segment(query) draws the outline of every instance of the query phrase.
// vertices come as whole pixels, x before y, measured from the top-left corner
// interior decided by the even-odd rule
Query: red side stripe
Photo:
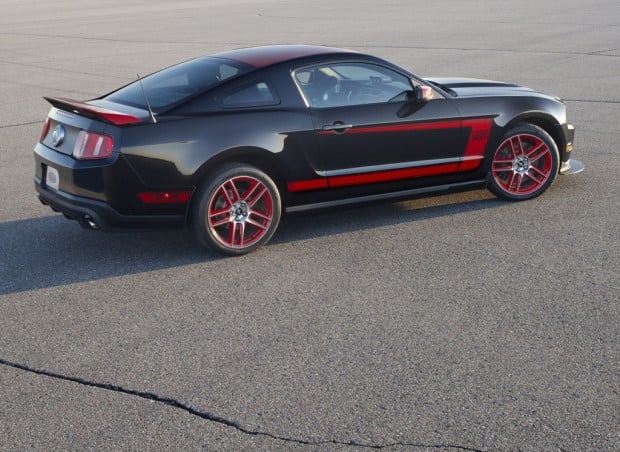
[[[288,183],[287,187],[289,192],[296,192],[314,190],[325,189],[329,188],[328,183],[326,178],[316,178],[318,179],[313,179],[297,181],[292,181]]]
[[[332,188],[383,182],[453,173],[474,170],[480,166],[484,157],[484,152],[488,143],[493,122],[491,118],[482,119],[441,121],[434,122],[365,127],[346,129],[345,134],[356,134],[386,132],[394,132],[420,130],[436,130],[462,128],[470,128],[471,132],[464,153],[464,160],[459,163],[454,163],[376,172],[337,176],[333,177],[289,182],[288,187],[290,192]],[[337,133],[334,131],[320,131],[319,134],[324,135]]]
[[[442,121],[423,123],[415,123],[379,126],[360,127],[350,128],[345,130],[345,134],[356,134],[379,133],[391,132],[414,131],[432,130],[457,129],[461,127],[461,120],[453,120],[451,121]],[[329,131],[320,131],[318,135],[329,135],[339,133],[336,131],[331,130]]]
[[[405,179],[445,174],[456,172],[458,167],[458,163],[450,163],[423,167],[409,168],[369,173],[329,177],[329,183],[330,187],[340,187],[365,184],[391,181]]]
[[[465,160],[459,164],[458,171],[466,171],[473,170],[479,167],[484,157],[484,152],[489,139],[492,125],[492,121],[489,117],[485,119],[481,119],[465,120],[461,123],[463,127],[471,128],[469,139],[464,154]]]

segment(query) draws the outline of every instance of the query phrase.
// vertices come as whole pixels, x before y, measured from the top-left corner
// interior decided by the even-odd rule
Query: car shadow
[[[60,215],[5,222],[0,225],[0,295],[46,288],[219,260],[226,258],[202,248],[195,240],[189,231],[167,230],[109,234],[82,229],[76,222],[66,220]],[[294,242],[319,237],[474,211],[496,207],[504,203],[480,191],[438,197],[409,201],[368,205],[285,216],[271,244]]]
[[[277,233],[271,241],[272,244],[282,243],[330,235],[350,232],[452,215],[491,208],[501,205],[505,205],[505,201],[500,200],[485,190],[472,191],[438,196],[438,195],[397,202],[346,206],[332,209],[291,214],[284,217]]]

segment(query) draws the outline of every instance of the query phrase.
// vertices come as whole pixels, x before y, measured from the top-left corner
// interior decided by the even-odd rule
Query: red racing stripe
[[[329,188],[328,183],[326,178],[316,178],[318,179],[313,179],[297,181],[292,181],[287,184],[287,188],[289,192],[295,192],[325,189]]]
[[[359,174],[348,175],[329,177],[329,186],[333,188],[340,187],[376,183],[429,176],[452,173],[456,172],[458,168],[458,163],[451,163],[422,167],[418,167]]]
[[[422,123],[414,123],[361,127],[350,128],[345,130],[344,134],[356,134],[379,133],[399,132],[408,131],[440,130],[445,129],[457,129],[461,127],[461,120],[452,120],[450,121],[442,121]],[[318,135],[326,135],[336,134],[340,133],[332,129],[327,131],[320,131]]]
[[[469,138],[464,154],[464,161],[460,163],[458,171],[467,171],[477,169],[480,165],[484,157],[484,152],[489,139],[492,125],[492,121],[489,117],[485,119],[479,119],[465,120],[461,123],[463,127],[471,128],[471,132]]]
[[[462,127],[472,129],[463,156],[463,161],[456,163],[442,164],[374,172],[336,176],[325,178],[288,182],[288,192],[293,192],[342,187],[400,180],[475,170],[481,165],[489,138],[493,122],[491,118],[482,118],[484,119],[457,120],[364,127],[346,129],[345,134],[355,134],[410,131],[453,129]],[[319,134],[324,135],[338,133],[334,131],[320,131]]]

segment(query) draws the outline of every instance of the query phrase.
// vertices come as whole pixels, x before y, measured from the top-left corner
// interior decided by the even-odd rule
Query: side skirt
[[[369,195],[323,202],[300,205],[292,206],[286,208],[286,212],[289,213],[326,208],[389,199],[414,197],[419,195],[442,192],[455,191],[463,191],[469,189],[485,188],[486,184],[486,179],[479,180],[434,186],[400,191]]]

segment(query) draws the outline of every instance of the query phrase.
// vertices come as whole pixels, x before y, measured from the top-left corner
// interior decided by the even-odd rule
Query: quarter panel
[[[199,178],[212,161],[221,162],[226,159],[226,154],[234,155],[238,149],[261,149],[277,158],[295,178],[296,172],[300,178],[305,172],[303,162],[298,162],[299,156],[303,156],[303,147],[312,146],[312,125],[309,115],[304,111],[279,110],[269,109],[215,114],[172,120],[142,127],[129,128],[124,131],[122,152],[147,186],[157,187],[194,186],[201,182]]]

